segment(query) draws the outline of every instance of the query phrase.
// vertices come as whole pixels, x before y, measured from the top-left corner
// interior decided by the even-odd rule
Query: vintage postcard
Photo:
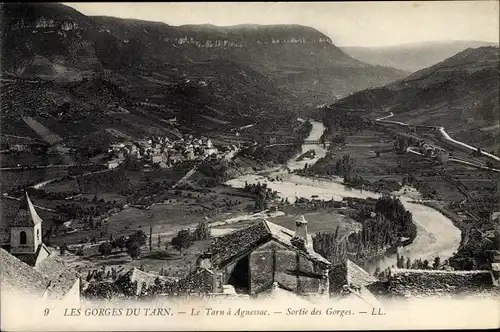
[[[500,328],[500,228],[499,1],[338,2],[1,3],[1,169],[0,232],[1,330],[6,331],[355,330]]]

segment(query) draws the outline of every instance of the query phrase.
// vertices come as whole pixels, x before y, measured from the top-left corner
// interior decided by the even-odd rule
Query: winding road
[[[415,127],[433,128],[439,131],[443,138],[443,139],[452,144],[457,145],[472,152],[477,152],[478,148],[470,145],[464,142],[451,138],[447,132],[446,132],[444,127],[440,126],[423,126],[415,125]],[[409,124],[397,121],[385,120],[394,116],[393,112],[389,112],[391,113],[387,116],[375,119],[376,122],[382,122],[395,124],[407,127],[410,126]],[[500,162],[500,158],[499,157],[481,150],[482,155],[498,162]]]

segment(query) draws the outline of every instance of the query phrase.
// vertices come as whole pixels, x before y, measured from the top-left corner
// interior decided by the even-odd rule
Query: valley
[[[0,243],[9,250],[14,239],[10,233],[14,219],[39,213],[41,243],[80,275],[82,293],[91,298],[115,294],[115,283],[125,276],[146,275],[154,292],[174,293],[166,281],[189,282],[199,273],[222,273],[236,295],[250,293],[248,269],[235,277],[236,265],[252,265],[249,245],[275,239],[272,262],[284,274],[281,289],[299,289],[303,278],[313,278],[316,288],[331,295],[335,287],[321,284],[336,277],[324,267],[353,264],[378,283],[388,283],[393,269],[424,270],[490,270],[488,253],[500,246],[498,211],[500,156],[498,89],[498,47],[488,45],[424,47],[411,56],[430,52],[425,63],[411,58],[398,62],[400,50],[381,51],[338,48],[329,36],[313,28],[296,24],[215,26],[208,24],[175,26],[160,22],[85,15],[67,6],[55,4],[2,4],[1,145]],[[284,268],[286,259],[280,246],[293,248],[296,270]],[[304,256],[314,268],[312,272],[299,271]],[[234,262],[231,251],[246,251]]]

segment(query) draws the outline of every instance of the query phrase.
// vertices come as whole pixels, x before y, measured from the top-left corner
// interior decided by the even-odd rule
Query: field
[[[59,169],[49,168],[47,169],[19,170],[20,171],[4,171],[0,172],[0,177],[1,189],[3,193],[8,192],[17,188],[26,186],[53,178],[60,177],[67,175],[68,171],[65,169]]]
[[[62,139],[60,136],[52,132],[47,128],[33,118],[29,117],[25,117],[24,120],[34,131],[36,131],[39,136],[49,144],[53,144],[61,141]]]
[[[401,164],[405,162],[405,156],[397,154],[393,149],[393,140],[391,135],[386,133],[366,129],[354,134],[342,133],[338,135],[345,135],[345,142],[332,144],[326,156],[312,167],[311,171],[316,174],[325,175],[334,175],[337,161],[343,158],[344,155],[348,155],[355,160],[352,175],[360,176],[364,179],[373,182],[383,179],[388,180],[402,181],[402,175],[397,171]]]
[[[382,179],[402,182],[403,178],[410,176],[415,178],[419,182],[418,187],[424,198],[432,198],[449,202],[454,201],[460,202],[469,196],[481,195],[485,188],[490,188],[498,174],[451,162],[444,167],[437,162],[410,153],[398,154],[393,149],[393,140],[392,135],[383,132],[364,129],[357,133],[346,133],[344,144],[332,144],[326,157],[314,166],[313,170],[319,174],[332,174],[335,170],[335,163],[346,154],[350,155],[354,160],[352,175],[360,176],[365,180],[372,182]],[[454,157],[469,160],[476,163],[485,162],[467,153],[459,151],[453,151]],[[434,135],[430,133],[422,133],[417,134],[429,142],[435,141]],[[375,151],[380,152],[377,158]]]
[[[121,269],[125,272],[134,267],[139,268],[147,272],[159,273],[162,269],[166,275],[173,277],[182,277],[195,268],[196,261],[200,253],[208,247],[208,241],[197,241],[190,247],[184,250],[181,254],[170,246],[166,250],[167,239],[163,238],[159,247],[156,237],[153,242],[153,249],[150,253],[147,245],[141,248],[141,258],[133,260],[127,253],[118,251],[106,256],[101,256],[96,247],[85,248],[85,256],[82,257],[67,253],[61,257],[71,266],[79,270],[85,279],[88,272],[95,269],[109,271],[113,268],[117,270]]]
[[[265,219],[294,231],[295,229],[295,220],[303,214],[308,223],[308,234],[313,235],[319,232],[334,232],[337,226],[339,227],[339,235],[344,236],[359,228],[359,224],[352,219],[343,215],[337,213],[333,210],[329,211],[302,213],[293,208],[293,206],[283,208],[286,214],[282,216],[270,217]],[[253,221],[242,221],[242,222],[219,226],[212,228],[212,234],[217,236],[239,229],[249,226]]]
[[[173,215],[173,209],[164,205],[151,207],[155,211],[142,211],[135,209],[124,210],[128,218],[126,222],[121,218],[125,215],[117,215],[114,221],[120,220],[127,225],[133,225],[139,227],[149,235],[149,226],[142,224],[134,224],[134,220],[148,220],[148,213],[155,215],[150,219],[154,225],[153,229],[152,246],[153,251],[149,252],[148,245],[142,246],[142,253],[140,259],[132,260],[126,252],[115,252],[107,256],[100,255],[96,245],[92,246],[87,244],[84,245],[84,257],[78,257],[71,254],[65,254],[63,258],[73,266],[80,269],[84,274],[93,269],[109,269],[113,268],[126,270],[135,267],[151,272],[158,272],[163,269],[168,276],[182,276],[193,269],[197,258],[200,253],[209,247],[209,240],[198,241],[185,250],[181,254],[170,246],[166,247],[175,233],[179,230],[191,226],[192,231],[196,223],[196,218],[190,218],[182,215],[182,208],[176,208],[175,211],[180,211]],[[359,229],[359,225],[351,219],[331,211],[316,212],[303,214],[308,221],[308,228],[309,234],[326,231],[334,231],[338,225],[340,236],[346,236],[354,230]],[[232,212],[216,216],[209,220],[223,222],[228,219],[234,220],[222,225],[211,228],[212,236],[219,236],[226,233],[249,226],[256,220],[245,219],[244,214]],[[291,206],[284,209],[293,212],[287,215],[274,217],[270,216],[267,220],[288,228],[294,230],[294,220],[301,215],[293,213],[295,209]],[[241,221],[237,221],[239,216],[241,217]],[[128,233],[132,233],[131,227]]]
[[[130,235],[133,231],[141,229],[149,234],[149,226],[153,225],[153,234],[164,236],[170,236],[183,228],[194,227],[201,221],[206,220],[205,216],[212,221],[224,219],[238,213],[246,213],[254,207],[253,199],[239,195],[235,190],[228,188],[213,188],[211,193],[207,193],[185,190],[173,190],[165,191],[161,196],[162,200],[146,209],[128,207],[117,213],[107,218],[104,235],[95,229],[84,229],[80,226],[78,232],[58,236],[53,242],[60,244],[64,243],[71,244],[80,243],[83,238],[95,236],[99,239],[105,240],[111,235],[118,237],[122,235]],[[125,197],[112,193],[96,194],[98,201],[102,198],[108,201],[124,202]],[[91,200],[92,195],[83,195]]]

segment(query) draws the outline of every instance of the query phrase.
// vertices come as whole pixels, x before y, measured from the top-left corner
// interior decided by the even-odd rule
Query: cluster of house
[[[210,139],[206,138],[195,138],[191,135],[187,135],[176,140],[171,140],[167,137],[154,137],[150,139],[144,139],[133,142],[116,143],[111,145],[108,151],[111,157],[108,163],[108,168],[111,169],[118,167],[124,161],[126,156],[134,156],[143,161],[152,165],[156,164],[163,168],[169,168],[182,161],[213,159],[231,159],[239,149],[239,147],[232,145],[220,150],[215,147]]]
[[[171,281],[182,283],[185,292],[210,296],[258,297],[265,295],[280,293],[306,300],[321,297],[339,300],[354,299],[366,306],[381,307],[382,300],[388,297],[403,298],[470,296],[487,296],[500,297],[500,250],[491,252],[491,266],[490,270],[461,271],[437,270],[391,269],[388,279],[381,281],[350,260],[334,266],[314,250],[311,237],[307,231],[307,221],[302,217],[295,222],[296,230],[291,230],[266,220],[258,221],[246,228],[213,238],[210,248],[199,256],[195,270],[186,278]],[[3,291],[8,288],[28,291],[43,298],[52,298],[80,300],[80,276],[72,269],[66,266],[57,254],[43,244],[40,234],[42,221],[26,193],[17,214],[10,226],[10,240],[5,249],[1,249],[1,286]],[[167,278],[156,273],[141,271],[134,268],[123,276],[136,288],[132,293],[139,295],[145,286],[154,286],[158,281]]]

